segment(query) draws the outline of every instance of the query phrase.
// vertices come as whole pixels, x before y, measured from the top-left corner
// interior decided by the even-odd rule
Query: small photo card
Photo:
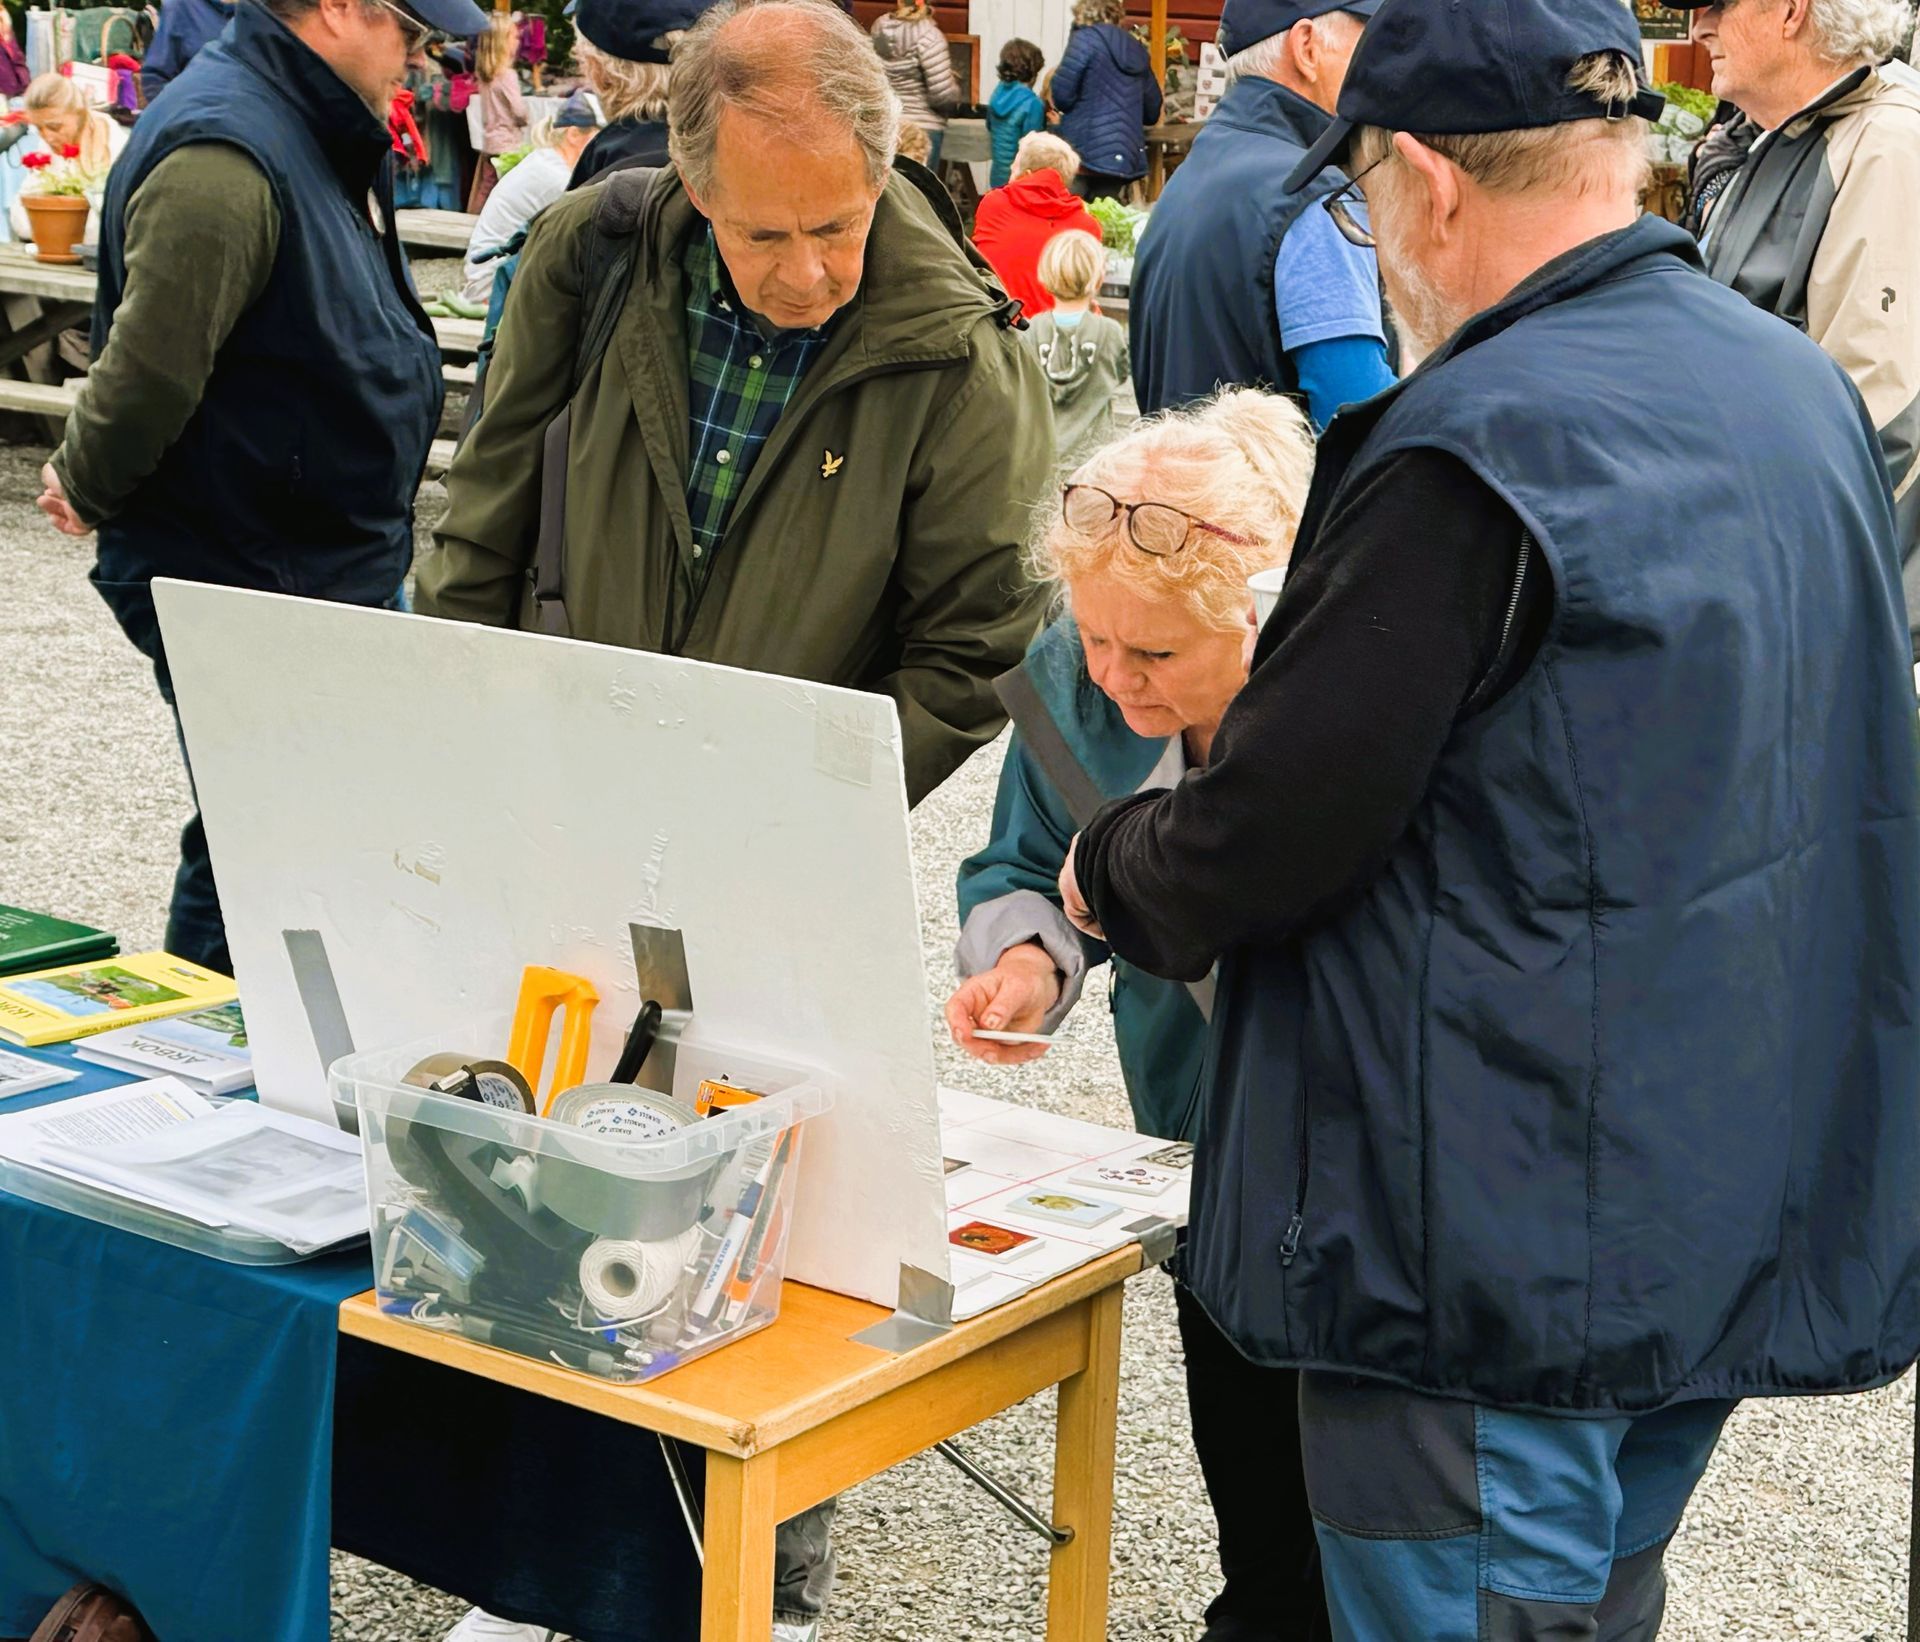
[[[1098,1189],[1151,1197],[1159,1196],[1176,1182],[1177,1176],[1167,1169],[1152,1167],[1143,1162],[1135,1161],[1110,1164],[1092,1164],[1072,1173],[1069,1178],[1072,1184]]]
[[[943,1157],[943,1175],[950,1176],[971,1166],[967,1160],[950,1157]]]
[[[1174,1142],[1154,1151],[1143,1154],[1137,1161],[1165,1169],[1185,1171],[1193,1166],[1194,1148],[1190,1142]]]
[[[1119,1206],[1094,1200],[1056,1188],[1038,1187],[1011,1198],[1005,1204],[1006,1212],[1025,1218],[1039,1220],[1080,1229],[1096,1227],[1121,1213]]]
[[[1000,1260],[1038,1248],[1043,1240],[1034,1235],[976,1220],[965,1223],[949,1232],[949,1241],[956,1247],[986,1258]]]

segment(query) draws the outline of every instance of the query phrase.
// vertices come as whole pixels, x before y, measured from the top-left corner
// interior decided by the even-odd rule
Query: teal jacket
[[[1060,907],[1057,880],[1087,802],[1123,797],[1142,789],[1168,752],[1168,741],[1137,736],[1086,674],[1078,631],[1070,617],[1057,620],[1038,637],[1021,665],[999,684],[1016,729],[1000,777],[990,843],[959,868],[958,895],[962,932],[956,957],[963,976],[993,967],[1001,952],[1024,941],[1037,941],[1049,951],[1067,979],[1062,998],[1045,1025],[1050,1032],[1077,1000],[1088,969],[1103,962],[1111,964],[1114,1028],[1136,1125],[1142,1132],[1171,1140],[1195,1140],[1200,1118],[1199,1082],[1208,1026],[1192,989],[1136,969],[1072,928]],[[1078,788],[1076,804],[1062,788]]]

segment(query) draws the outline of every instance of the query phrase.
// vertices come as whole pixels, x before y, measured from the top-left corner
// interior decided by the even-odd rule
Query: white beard
[[[1383,199],[1372,211],[1379,259],[1393,322],[1404,344],[1401,370],[1408,372],[1447,341],[1471,315],[1444,294],[1413,258],[1400,254],[1397,243],[1401,237],[1393,231],[1392,212]]]

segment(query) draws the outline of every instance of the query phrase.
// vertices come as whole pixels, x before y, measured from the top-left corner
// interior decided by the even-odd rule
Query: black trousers
[[[1217,1523],[1224,1588],[1208,1609],[1204,1642],[1329,1642],[1331,1635],[1314,1526],[1307,1499],[1300,1438],[1297,1372],[1248,1362],[1176,1278],[1175,1299],[1183,1348],[1194,1442]]]

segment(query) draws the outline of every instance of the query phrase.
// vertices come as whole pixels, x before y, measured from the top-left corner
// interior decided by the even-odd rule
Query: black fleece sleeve
[[[1536,550],[1515,593],[1522,529],[1518,515],[1456,457],[1417,449],[1392,458],[1339,507],[1293,570],[1248,684],[1229,710],[1214,743],[1212,762],[1170,791],[1138,795],[1106,807],[1082,833],[1074,860],[1078,882],[1115,952],[1156,975],[1194,981],[1228,948],[1283,941],[1369,881],[1407,828],[1453,727],[1470,706],[1480,711],[1527,668],[1552,610],[1551,582]]]

